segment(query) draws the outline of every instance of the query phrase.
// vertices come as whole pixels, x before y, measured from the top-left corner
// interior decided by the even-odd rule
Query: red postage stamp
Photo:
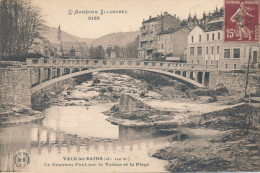
[[[249,41],[255,42],[259,41],[258,17],[259,4],[259,0],[225,0],[225,41],[247,42],[251,42]]]

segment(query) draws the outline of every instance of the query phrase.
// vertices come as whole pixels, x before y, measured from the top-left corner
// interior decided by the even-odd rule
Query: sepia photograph
[[[0,172],[60,173],[79,173],[105,172],[109,173],[134,172],[138,173],[189,172],[260,172],[260,41],[259,37],[260,27],[260,0],[72,0],[0,0]]]

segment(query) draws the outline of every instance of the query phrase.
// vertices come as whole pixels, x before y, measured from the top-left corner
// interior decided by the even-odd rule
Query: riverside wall
[[[243,97],[245,93],[246,77],[246,71],[241,71],[216,71],[212,72],[211,79],[211,83],[209,87],[212,89],[216,88],[217,86],[222,85],[226,87],[232,95],[237,95]],[[248,79],[249,83],[250,93],[252,93],[258,95],[260,94],[260,71],[259,71],[253,70],[255,71],[250,71]]]
[[[0,104],[7,104],[22,105],[31,106],[31,97],[30,90],[31,86],[30,79],[30,71],[26,68],[6,67],[8,68],[0,68]]]

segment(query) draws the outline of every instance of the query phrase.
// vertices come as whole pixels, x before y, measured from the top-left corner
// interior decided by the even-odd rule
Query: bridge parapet
[[[65,68],[69,67],[80,68],[96,68],[100,67],[105,68],[120,68],[124,67],[131,68],[147,68],[151,69],[153,68],[157,69],[172,70],[192,70],[209,71],[213,71],[215,66],[211,65],[193,64],[181,63],[171,62],[149,61],[142,61],[134,59],[133,60],[129,59],[124,59],[120,60],[116,59],[57,59],[35,58],[27,58],[26,62],[28,67],[56,67]]]

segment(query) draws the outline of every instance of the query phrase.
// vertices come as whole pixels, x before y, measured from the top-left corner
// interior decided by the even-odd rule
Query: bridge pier
[[[38,77],[39,81],[38,81],[40,85],[42,83],[43,79],[44,68],[40,67],[38,70]]]
[[[207,88],[208,87],[210,83],[210,77],[211,73],[209,72],[205,72],[205,77],[204,81],[205,79],[204,84]]]
[[[204,86],[205,82],[205,72],[202,72],[202,83]]]
[[[186,78],[187,76],[190,80],[190,71],[186,71]]]
[[[63,68],[57,68],[57,76],[59,77],[63,75]]]
[[[53,69],[52,68],[48,68],[48,79],[51,80],[53,78],[52,73],[53,73]]]
[[[182,76],[185,77],[187,76],[187,71],[182,71]]]
[[[198,77],[197,73],[199,72],[194,71],[193,73],[193,77],[196,82],[198,82]]]
[[[47,138],[46,142],[48,145],[48,153],[51,153],[51,134],[49,129],[47,132]]]

